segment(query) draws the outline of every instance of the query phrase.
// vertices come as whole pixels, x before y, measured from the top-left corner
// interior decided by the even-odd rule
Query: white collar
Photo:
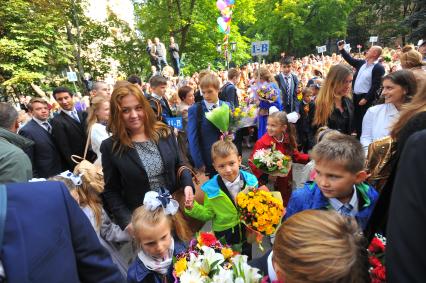
[[[229,181],[223,178],[224,184],[228,187],[236,184],[239,183],[241,178],[240,179],[240,174],[238,174],[237,178],[232,182]]]
[[[162,100],[162,97],[154,93],[152,93],[151,96],[156,99],[158,100]]]
[[[216,105],[216,107],[217,107],[221,106],[219,104],[219,98],[218,101],[215,103],[210,103],[205,100],[204,101],[205,104],[208,110],[210,111],[210,109],[214,106],[212,105]]]
[[[267,276],[268,275],[270,282],[272,282],[278,280],[276,273],[273,266],[272,261],[273,252],[272,250],[267,259],[268,272]]]
[[[40,120],[33,116],[32,119],[37,123],[42,126],[44,126],[43,123],[48,123],[49,125],[49,123],[47,118],[45,121]]]
[[[353,207],[352,208],[351,214],[354,215],[358,212],[358,197],[356,191],[356,187],[354,184],[353,189],[353,193],[351,199],[348,204],[349,204]],[[337,211],[339,211],[345,204],[340,201],[336,198],[330,198],[329,201],[332,207]]]
[[[74,106],[73,109],[69,111],[61,108],[61,112],[62,111],[66,114],[70,116],[71,116],[71,113],[73,113],[77,114],[77,112]]]

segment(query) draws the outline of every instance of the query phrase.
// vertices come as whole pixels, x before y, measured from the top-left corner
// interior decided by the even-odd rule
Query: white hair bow
[[[76,175],[68,170],[58,175],[60,176],[71,180],[75,186],[81,185],[82,183],[81,177],[83,174]]]
[[[143,203],[146,208],[151,211],[153,211],[157,209],[157,208],[161,206],[164,210],[166,215],[175,215],[179,208],[179,203],[171,197],[170,193],[166,190],[161,188],[159,192],[153,191],[146,192]]]

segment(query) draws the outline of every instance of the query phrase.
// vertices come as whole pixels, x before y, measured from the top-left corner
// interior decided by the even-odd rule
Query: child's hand
[[[187,185],[184,189],[185,199],[185,208],[189,210],[191,210],[193,206],[194,198],[193,190],[192,187],[188,186]]]

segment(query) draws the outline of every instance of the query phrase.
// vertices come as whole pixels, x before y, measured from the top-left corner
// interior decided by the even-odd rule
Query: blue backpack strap
[[[0,247],[2,246],[4,233],[6,220],[7,202],[7,195],[6,186],[2,184],[0,184]]]

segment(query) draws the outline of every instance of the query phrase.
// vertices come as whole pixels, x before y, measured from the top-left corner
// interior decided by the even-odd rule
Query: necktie
[[[77,113],[74,109],[74,111],[71,111],[71,115],[73,119],[77,121],[79,124],[80,122],[80,121],[78,117]]]
[[[43,122],[42,124],[49,133],[50,134],[51,134],[52,128],[50,124],[46,122]]]
[[[210,111],[214,110],[217,106],[218,105],[214,104],[209,108],[209,112]]]
[[[349,216],[348,217],[353,216],[351,215],[352,209],[352,205],[348,204],[346,204],[341,207],[339,212],[341,212],[339,213],[345,216]]]

